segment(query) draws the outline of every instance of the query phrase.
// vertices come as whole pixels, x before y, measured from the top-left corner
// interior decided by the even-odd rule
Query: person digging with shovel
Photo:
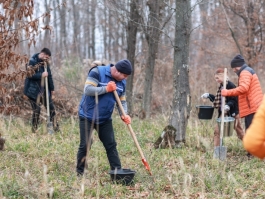
[[[37,131],[39,123],[40,112],[41,108],[40,103],[41,101],[47,109],[46,98],[46,92],[43,90],[45,89],[44,82],[44,78],[47,78],[48,88],[48,96],[50,115],[50,119],[53,123],[53,128],[55,132],[56,132],[60,131],[59,126],[55,118],[56,112],[55,114],[55,109],[53,104],[52,97],[54,94],[54,87],[52,75],[49,64],[48,62],[51,56],[51,51],[47,48],[43,48],[40,53],[37,53],[33,55],[29,61],[28,67],[32,67],[35,71],[35,74],[25,79],[24,92],[24,96],[25,94],[28,98],[32,107],[33,112],[32,119],[32,132],[34,133]],[[45,71],[45,62],[47,67],[47,71]],[[41,85],[41,84],[43,78],[43,85]]]
[[[132,72],[132,67],[129,60],[124,59],[119,61],[115,65],[111,64],[106,66],[96,66],[91,68],[85,83],[84,90],[79,106],[79,118],[80,138],[80,142],[77,154],[77,160],[76,171],[79,176],[84,174],[87,153],[91,146],[92,142],[92,133],[93,129],[96,129],[100,140],[103,144],[106,151],[111,170],[120,169],[122,168],[116,145],[111,115],[112,115],[116,101],[113,91],[116,91],[121,101],[122,106],[126,115],[120,115],[125,124],[131,124],[131,119],[129,115],[127,115],[127,105],[125,95],[126,83],[126,79]]]
[[[245,134],[242,127],[239,115],[238,105],[238,101],[237,97],[227,97],[225,101],[224,111],[227,116],[233,117],[235,118],[234,127],[235,130],[239,139],[242,140]],[[218,68],[215,72],[215,80],[219,85],[216,95],[205,93],[201,96],[204,99],[209,99],[212,103],[213,101],[214,108],[218,109],[218,117],[219,119],[222,113],[221,110],[221,91],[223,87],[224,75],[224,69],[222,68]],[[214,132],[214,146],[216,147],[220,145],[220,131],[218,125],[217,123]],[[227,83],[226,88],[229,89],[227,90],[232,89],[237,87],[230,81],[229,81],[227,77]]]

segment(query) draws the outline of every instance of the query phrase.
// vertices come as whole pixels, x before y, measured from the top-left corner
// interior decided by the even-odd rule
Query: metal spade
[[[225,101],[225,97],[222,96],[221,99],[221,111],[222,109],[221,117],[220,134],[220,146],[218,146],[214,148],[214,154],[213,158],[218,159],[222,161],[224,161],[226,159],[227,151],[227,147],[223,146],[223,141],[224,125],[224,111]],[[225,68],[224,71],[224,77],[223,84],[223,88],[226,89],[227,70],[227,68]]]

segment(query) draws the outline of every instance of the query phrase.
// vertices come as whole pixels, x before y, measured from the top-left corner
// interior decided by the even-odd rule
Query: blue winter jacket
[[[111,91],[110,93],[106,93],[98,96],[98,106],[96,106],[95,100],[95,96],[88,96],[84,94],[83,94],[79,107],[79,116],[82,117],[99,124],[109,120],[111,120],[111,116],[116,102],[114,94]],[[124,91],[125,93],[126,81],[127,80],[117,81],[113,78],[112,78],[110,70],[110,65],[108,66],[99,66],[97,67],[99,72],[99,82],[98,87],[107,86],[108,82],[113,81],[116,83],[117,88],[116,90],[119,96],[121,96]]]

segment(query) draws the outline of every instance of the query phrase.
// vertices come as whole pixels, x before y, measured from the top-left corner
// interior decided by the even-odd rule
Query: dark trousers
[[[245,129],[247,130],[251,124],[254,116],[255,114],[256,113],[252,113],[252,114],[245,116]]]
[[[111,120],[105,122],[101,124],[93,124],[93,127],[91,128],[92,123],[86,119],[81,117],[79,117],[80,137],[80,143],[77,155],[77,164],[76,169],[77,173],[82,174],[84,173],[85,164],[85,160],[87,153],[87,148],[89,139],[91,142],[91,134],[94,128],[98,131],[98,135],[100,140],[103,144],[105,148],[110,166],[110,167],[113,171],[115,168],[119,169],[121,168],[121,164],[116,146],[117,145],[115,139],[113,128]]]
[[[40,104],[37,104],[37,99],[35,99],[29,98],[31,106],[33,111],[32,120],[32,127],[35,131],[38,127],[39,121],[40,110],[41,112]],[[53,123],[54,122],[55,112],[55,110],[52,99],[51,100],[51,96],[49,96],[49,101],[50,115],[50,119]],[[44,94],[42,102],[43,102],[43,103],[47,110],[47,107],[46,98]]]

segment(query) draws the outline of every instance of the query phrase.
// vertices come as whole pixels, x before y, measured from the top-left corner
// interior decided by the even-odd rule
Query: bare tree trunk
[[[108,43],[106,47],[108,48],[106,49],[108,52],[108,59],[111,60],[112,60],[112,38],[111,27],[112,23],[111,22],[112,18],[112,14],[110,12],[106,12],[109,14],[107,14],[108,20],[106,20],[106,22],[108,21],[107,25],[106,23],[107,29],[107,33]],[[116,59],[115,61],[117,61]]]
[[[51,39],[50,35],[50,33],[51,35],[50,30],[45,29],[44,32],[45,30],[44,35],[43,46],[49,47],[50,48]],[[49,0],[49,4],[47,0],[45,0],[45,6],[46,12],[49,12],[50,2]],[[45,25],[49,25],[50,21],[50,17],[46,17],[45,20]]]
[[[158,47],[158,43],[161,35],[160,24],[163,18],[162,13],[164,12],[160,12],[164,9],[165,4],[160,0],[153,0],[152,2],[150,1],[147,2],[150,11],[149,12],[148,21],[149,19],[148,26],[146,32],[146,38],[148,45],[148,56],[146,65],[145,76],[145,83],[143,101],[143,111],[144,111],[147,118],[150,117],[151,112],[152,92],[152,86],[154,73],[155,61],[157,57]]]
[[[60,50],[61,48],[60,53],[61,51],[60,55],[60,59],[61,58],[68,54],[68,52],[66,46],[66,36],[67,38],[66,31],[66,8],[64,7],[60,7]],[[60,0],[57,0],[58,4],[62,3],[60,1]]]
[[[189,74],[189,68],[188,64],[189,58],[189,40],[190,36],[191,16],[190,0],[176,0],[176,25],[175,30],[174,63],[174,67],[173,71],[174,75],[174,80],[173,84],[174,92],[172,107],[172,111],[170,120],[170,124],[177,129],[175,141],[177,146],[182,142],[185,142],[186,126],[187,128],[188,119],[190,115],[191,101],[190,103],[191,95],[190,97],[189,77],[188,72]]]
[[[58,9],[54,9],[53,14],[54,12],[54,19],[56,19],[55,23],[54,21],[55,24],[53,28],[54,29],[55,41],[53,41],[54,45],[53,46],[53,52],[56,52],[57,54],[58,50],[58,46],[59,42],[58,35],[59,35],[58,33],[60,29],[58,28],[57,19],[57,10]],[[55,8],[56,6],[56,1],[53,1],[53,7]],[[56,63],[55,65],[57,65]]]
[[[96,59],[95,45],[96,43],[95,44],[96,37],[95,33],[96,29],[96,17],[95,13],[96,13],[95,11],[91,13],[91,26],[92,24],[91,33],[91,48],[90,46],[92,53],[93,60],[94,59]],[[97,0],[92,0],[92,7],[96,8],[97,6]]]
[[[71,3],[72,3],[73,17],[73,53],[71,54],[79,55],[78,48],[78,36],[80,31],[79,26],[80,26],[79,21],[79,16],[78,11],[79,13],[78,9],[79,10],[75,2],[75,0],[72,0]]]
[[[113,44],[112,47],[113,51],[111,52],[115,52],[114,55],[114,59],[115,61],[119,60],[119,58],[121,55],[119,43],[120,37],[120,33],[121,25],[120,23],[116,24],[117,28],[115,34],[113,34],[113,30],[112,28],[114,25],[113,21],[112,24],[109,26],[111,27],[110,30],[111,38],[112,38],[114,42],[111,43]],[[112,20],[115,20],[114,16],[113,18],[112,16]]]
[[[128,108],[128,113],[132,113],[133,111],[133,89],[134,69],[134,63],[136,47],[137,31],[137,29],[139,18],[140,17],[137,9],[137,5],[139,2],[139,0],[135,0],[130,2],[130,19],[128,23],[127,30],[127,57],[130,61],[132,65],[133,69],[132,73],[127,80],[127,85],[126,92]]]
[[[107,34],[107,18],[108,20],[107,12],[108,14],[107,9],[104,9],[104,14],[103,19],[105,23],[103,26],[103,31],[104,47],[104,58],[108,60],[109,60],[110,57],[108,56],[109,54],[107,46],[108,45],[107,40],[108,39]],[[106,7],[106,1],[104,1],[104,7]]]

